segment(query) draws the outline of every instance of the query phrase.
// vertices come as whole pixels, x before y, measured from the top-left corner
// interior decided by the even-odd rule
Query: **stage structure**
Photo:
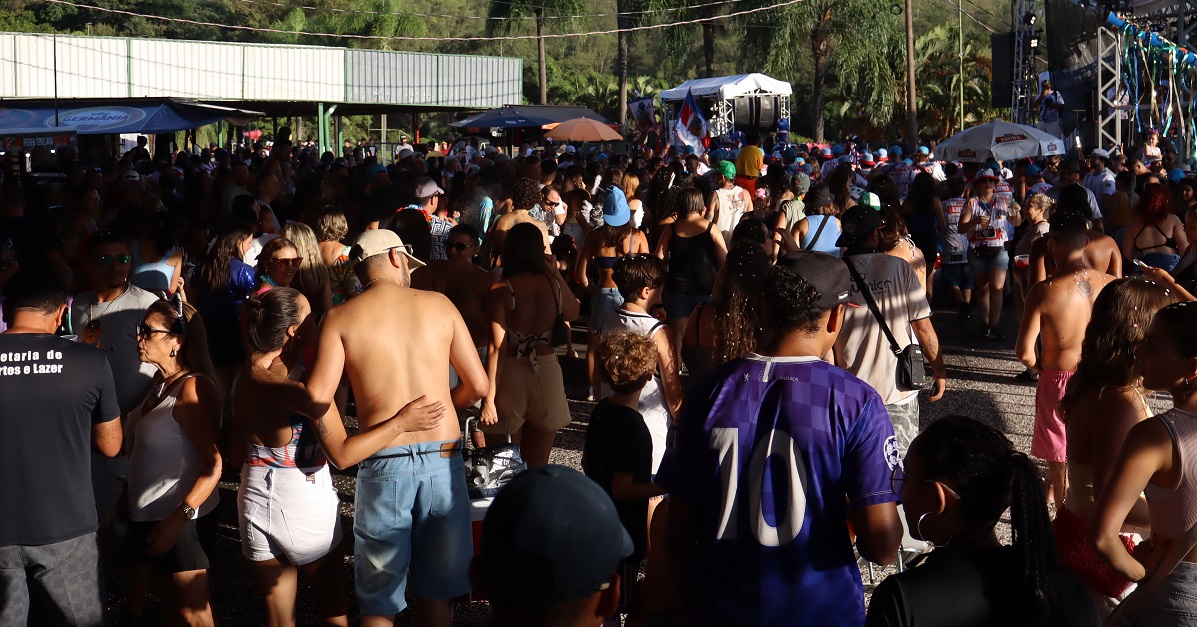
[[[1033,100],[1040,94],[1038,77],[1039,71],[1035,64],[1039,58],[1040,46],[1040,30],[1039,19],[1041,12],[1037,0],[1016,0],[1013,7],[1014,39],[1014,59],[1012,85],[1012,122],[1028,125],[1033,124],[1038,110]]]
[[[672,137],[672,129],[679,110],[688,93],[692,92],[709,124],[712,137],[722,137],[737,131],[754,130],[768,132],[776,130],[780,121],[785,120],[788,128],[792,90],[791,84],[757,73],[740,75],[690,80],[678,86],[660,93],[663,129]]]
[[[1097,144],[1107,148],[1121,145],[1129,154],[1142,142],[1148,129],[1154,129],[1173,141],[1185,160],[1197,159],[1197,107],[1197,55],[1192,52],[1197,44],[1197,0],[1131,2],[1118,13],[1108,12],[1104,25],[1098,29],[1097,48],[1098,83]]]

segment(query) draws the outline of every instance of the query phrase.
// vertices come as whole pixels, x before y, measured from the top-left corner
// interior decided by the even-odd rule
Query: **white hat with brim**
[[[356,266],[370,257],[388,252],[395,249],[400,249],[407,258],[413,268],[423,267],[427,265],[412,255],[402,240],[395,232],[388,229],[372,229],[364,232],[355,239],[349,254],[350,266]]]
[[[1000,178],[996,175],[992,169],[983,169],[978,172],[974,178],[974,182],[979,181],[985,179],[989,179],[995,181],[995,182],[1000,181]]]

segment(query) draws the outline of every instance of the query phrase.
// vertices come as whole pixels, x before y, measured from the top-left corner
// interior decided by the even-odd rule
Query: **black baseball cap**
[[[850,247],[863,241],[884,224],[884,220],[880,211],[868,206],[858,204],[848,209],[840,219],[842,232],[835,245],[839,247]]]
[[[617,571],[620,563],[633,554],[634,547],[631,538],[621,523],[611,498],[598,484],[577,471],[561,465],[543,465],[524,471],[501,490],[488,509],[483,525],[477,562],[494,600],[544,604],[553,604],[584,598],[602,589]]]
[[[840,304],[856,306],[849,301],[852,281],[848,268],[842,260],[827,253],[800,251],[786,255],[778,260],[776,265],[786,269],[800,276],[820,293],[820,297],[816,304],[820,309],[830,309]]]

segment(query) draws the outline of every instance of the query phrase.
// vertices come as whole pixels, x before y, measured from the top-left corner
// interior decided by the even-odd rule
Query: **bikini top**
[[[630,254],[631,244],[631,235],[628,238],[628,252],[614,255],[612,256],[604,256],[600,255],[595,257],[595,263],[600,269],[612,271],[618,260],[627,255]],[[615,247],[618,252],[618,243]]]
[[[246,465],[250,466],[280,468],[293,468],[304,470],[306,475],[327,465],[328,461],[319,446],[318,440],[310,430],[305,429],[306,421],[304,416],[292,413],[289,417],[291,430],[291,440],[281,447],[269,447],[252,442],[246,441]],[[231,388],[231,394],[235,394],[240,377],[238,372]]]
[[[1136,253],[1144,252],[1158,248],[1168,248],[1177,249],[1177,242],[1175,238],[1168,237],[1160,228],[1158,224],[1152,225],[1160,234],[1160,235],[1165,237],[1165,242],[1159,245],[1151,246],[1144,248],[1140,248],[1137,243],[1138,237],[1147,228],[1147,224],[1143,227],[1136,234],[1133,241]]]
[[[536,349],[539,344],[552,345],[553,328],[538,334],[526,333],[512,329],[507,330],[514,340],[515,359],[521,359],[528,358],[532,366],[534,372],[539,372],[539,361]],[[512,294],[512,313],[516,308],[515,292],[509,281],[504,280]],[[552,279],[546,276],[550,283],[550,288],[553,292],[556,300],[556,293],[552,285]],[[560,314],[560,303],[558,299],[557,304],[557,313]]]

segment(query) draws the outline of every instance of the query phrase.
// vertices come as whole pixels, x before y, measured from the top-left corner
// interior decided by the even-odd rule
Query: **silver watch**
[[[184,502],[183,502],[178,506],[178,510],[182,512],[187,520],[194,519],[196,514],[196,510]]]

